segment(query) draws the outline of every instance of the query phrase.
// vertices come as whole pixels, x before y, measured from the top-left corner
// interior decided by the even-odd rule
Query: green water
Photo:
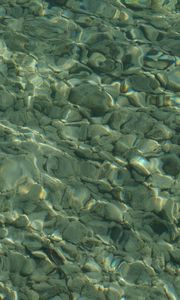
[[[64,0],[1,0],[0,7],[0,202],[0,299],[29,300],[174,300],[180,299],[179,276],[180,251],[179,246],[179,230],[180,150],[179,146],[180,110],[180,33],[179,1],[174,1]]]

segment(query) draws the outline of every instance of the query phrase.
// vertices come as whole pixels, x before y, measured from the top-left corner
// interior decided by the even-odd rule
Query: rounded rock
[[[93,67],[100,67],[98,66],[102,64],[101,63],[105,62],[106,60],[105,56],[103,54],[96,52],[95,52],[90,56],[89,60],[89,64]]]
[[[167,87],[173,90],[174,91],[179,92],[180,90],[180,67],[176,67],[175,69],[167,73],[167,77],[168,81],[167,83]]]
[[[74,244],[77,244],[83,240],[83,239],[87,234],[87,229],[83,224],[78,221],[72,221],[69,225],[63,232],[62,236],[65,240],[70,242]]]
[[[162,167],[165,172],[169,175],[173,176],[177,176],[180,172],[180,160],[176,155],[172,154],[168,154],[166,155],[162,158],[163,166],[164,167]]]
[[[130,165],[139,173],[145,176],[151,175],[150,174],[150,169],[149,171],[150,165],[150,164],[148,160],[140,156],[139,156],[132,158],[130,161]]]
[[[155,90],[159,87],[159,83],[158,82],[154,77],[150,76],[146,76],[143,74],[139,74],[137,75],[132,75],[129,79],[130,85],[135,91],[139,91],[150,92]]]
[[[111,97],[98,86],[97,85],[93,85],[89,83],[84,83],[77,86],[73,87],[70,93],[69,101],[75,104],[82,106],[84,106],[92,111],[93,114],[98,115],[102,115],[111,107],[112,103],[112,101]]]
[[[127,273],[123,275],[126,275],[124,276],[127,281],[134,284],[151,284],[152,278],[155,274],[154,269],[147,266],[140,261],[139,261],[128,264]]]
[[[114,204],[103,201],[98,201],[94,206],[92,210],[98,215],[108,220],[119,222],[122,222],[123,217],[122,215],[122,211],[115,205]]]

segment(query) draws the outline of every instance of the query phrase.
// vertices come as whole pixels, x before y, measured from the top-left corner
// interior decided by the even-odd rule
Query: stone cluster
[[[180,39],[179,2],[175,0],[136,0],[45,0],[1,0],[0,15],[0,187],[0,299],[25,300],[178,300],[180,296],[180,277],[179,273],[180,255],[179,224],[180,172]]]

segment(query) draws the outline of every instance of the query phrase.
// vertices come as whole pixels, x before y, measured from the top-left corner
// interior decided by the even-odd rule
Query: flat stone
[[[92,209],[96,214],[109,220],[113,220],[119,222],[117,221],[121,222],[122,220],[122,213],[120,209],[116,206],[114,204],[102,201],[98,201],[98,203],[94,205],[93,209]]]
[[[174,179],[173,181],[172,177],[163,175],[162,174],[154,173],[153,175],[152,173],[152,178],[149,180],[152,184],[158,188],[165,189],[170,189],[174,183]]]
[[[159,87],[159,83],[157,82],[155,78],[143,75],[144,74],[140,74],[138,75],[134,75],[129,78],[130,86],[135,90],[149,92],[155,90]]]
[[[175,67],[174,70],[171,71],[167,73],[168,82],[167,83],[168,88],[169,88],[175,91],[179,92],[180,90],[180,67]]]
[[[70,93],[70,97],[69,99],[71,103],[77,104],[81,106],[85,106],[91,110],[95,115],[101,115],[109,109],[111,104],[111,100],[110,96],[100,89],[98,86],[86,83],[80,85],[73,88],[72,89]]]
[[[77,221],[72,221],[65,230],[64,230],[62,235],[64,239],[74,244],[76,244],[82,241],[85,236],[87,235],[87,228],[81,223]]]

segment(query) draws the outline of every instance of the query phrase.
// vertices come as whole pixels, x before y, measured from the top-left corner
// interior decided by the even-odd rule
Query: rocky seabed
[[[177,0],[123,0],[1,0],[0,11],[0,231],[0,300],[15,300],[180,300],[180,276],[179,272],[180,256],[179,212],[180,182],[180,4]]]

